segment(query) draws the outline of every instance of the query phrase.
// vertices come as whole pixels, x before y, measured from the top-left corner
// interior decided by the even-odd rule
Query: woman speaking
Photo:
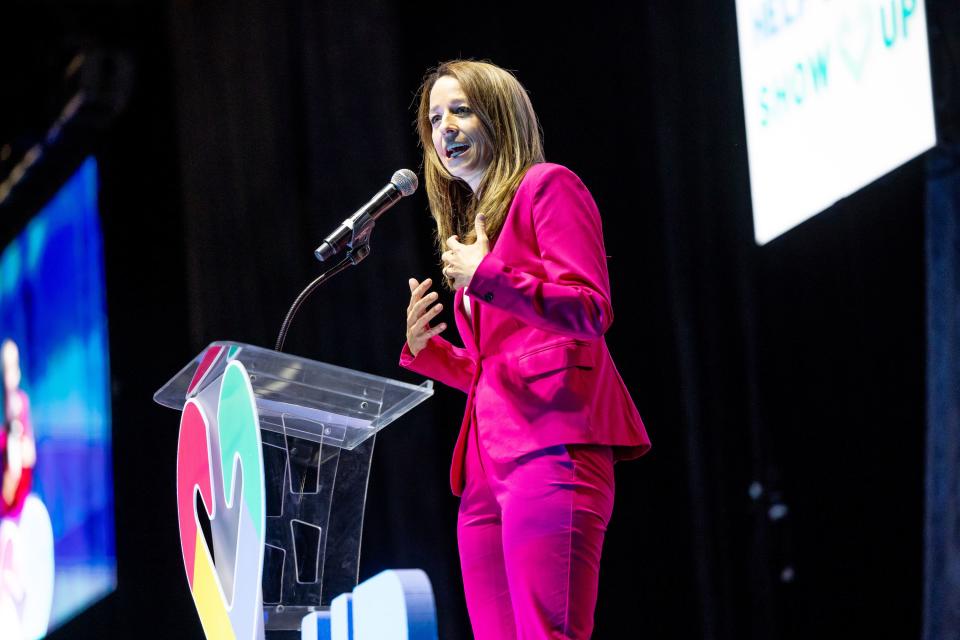
[[[592,632],[602,545],[614,498],[613,462],[642,455],[650,446],[644,426],[610,356],[603,336],[613,320],[600,216],[593,199],[578,177],[563,166],[544,162],[539,125],[527,93],[512,74],[490,63],[452,60],[428,74],[422,86],[417,117],[429,203],[436,224],[446,286],[453,290],[454,315],[464,347],[456,347],[440,336],[445,324],[430,325],[442,307],[430,280],[409,279],[411,295],[401,365],[467,393],[467,403],[452,461],[451,487],[461,498],[457,524],[458,542],[467,606],[477,640],[588,638]]]

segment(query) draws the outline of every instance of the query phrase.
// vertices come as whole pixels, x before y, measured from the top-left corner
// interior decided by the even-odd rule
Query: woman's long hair
[[[541,129],[526,90],[510,72],[488,62],[454,60],[442,64],[427,74],[420,89],[417,127],[423,152],[423,169],[430,208],[437,226],[437,244],[440,252],[444,251],[447,238],[456,234],[461,242],[469,244],[476,240],[474,222],[477,215],[483,215],[487,235],[493,244],[502,227],[515,193],[527,170],[533,165],[544,160]],[[476,150],[490,156],[490,161],[476,193],[463,181],[451,175],[444,166],[434,149],[430,119],[430,94],[436,80],[446,75],[457,79],[469,105],[481,122],[483,149]],[[448,288],[453,282],[447,279]]]

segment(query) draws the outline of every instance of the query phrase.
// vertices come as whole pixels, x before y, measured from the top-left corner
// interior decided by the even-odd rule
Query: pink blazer
[[[464,313],[462,288],[455,293],[454,317],[465,347],[461,348],[436,335],[415,358],[404,344],[400,365],[469,394],[451,468],[451,487],[455,495],[463,493],[466,438],[472,420],[484,449],[496,461],[510,460],[547,447],[570,444],[612,445],[617,459],[637,458],[651,447],[641,419],[607,349],[604,336],[613,319],[600,216],[592,196],[574,173],[560,165],[544,163],[530,167],[516,193],[494,248],[480,264],[467,290],[471,298],[472,322]]]

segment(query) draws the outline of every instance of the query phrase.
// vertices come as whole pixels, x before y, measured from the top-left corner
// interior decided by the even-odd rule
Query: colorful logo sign
[[[227,363],[220,380],[212,383],[185,404],[181,420],[177,464],[177,498],[182,552],[188,581],[207,639],[263,639],[263,621],[261,588],[265,526],[265,498],[262,454],[258,415],[248,374],[242,364],[227,355]],[[201,528],[198,512],[198,495],[209,521],[213,550],[209,547]],[[205,355],[201,367],[205,374],[210,366],[223,355],[223,347],[214,347]],[[200,374],[191,386],[191,393],[204,376]]]

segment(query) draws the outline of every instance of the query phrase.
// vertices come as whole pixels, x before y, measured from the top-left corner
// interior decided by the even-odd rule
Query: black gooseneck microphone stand
[[[376,221],[370,217],[354,227],[351,239],[346,245],[349,249],[345,257],[332,267],[325,271],[304,288],[294,301],[287,313],[281,327],[275,346],[275,351],[282,351],[291,322],[304,301],[323,284],[339,273],[351,266],[357,265],[370,254],[370,236]]]

